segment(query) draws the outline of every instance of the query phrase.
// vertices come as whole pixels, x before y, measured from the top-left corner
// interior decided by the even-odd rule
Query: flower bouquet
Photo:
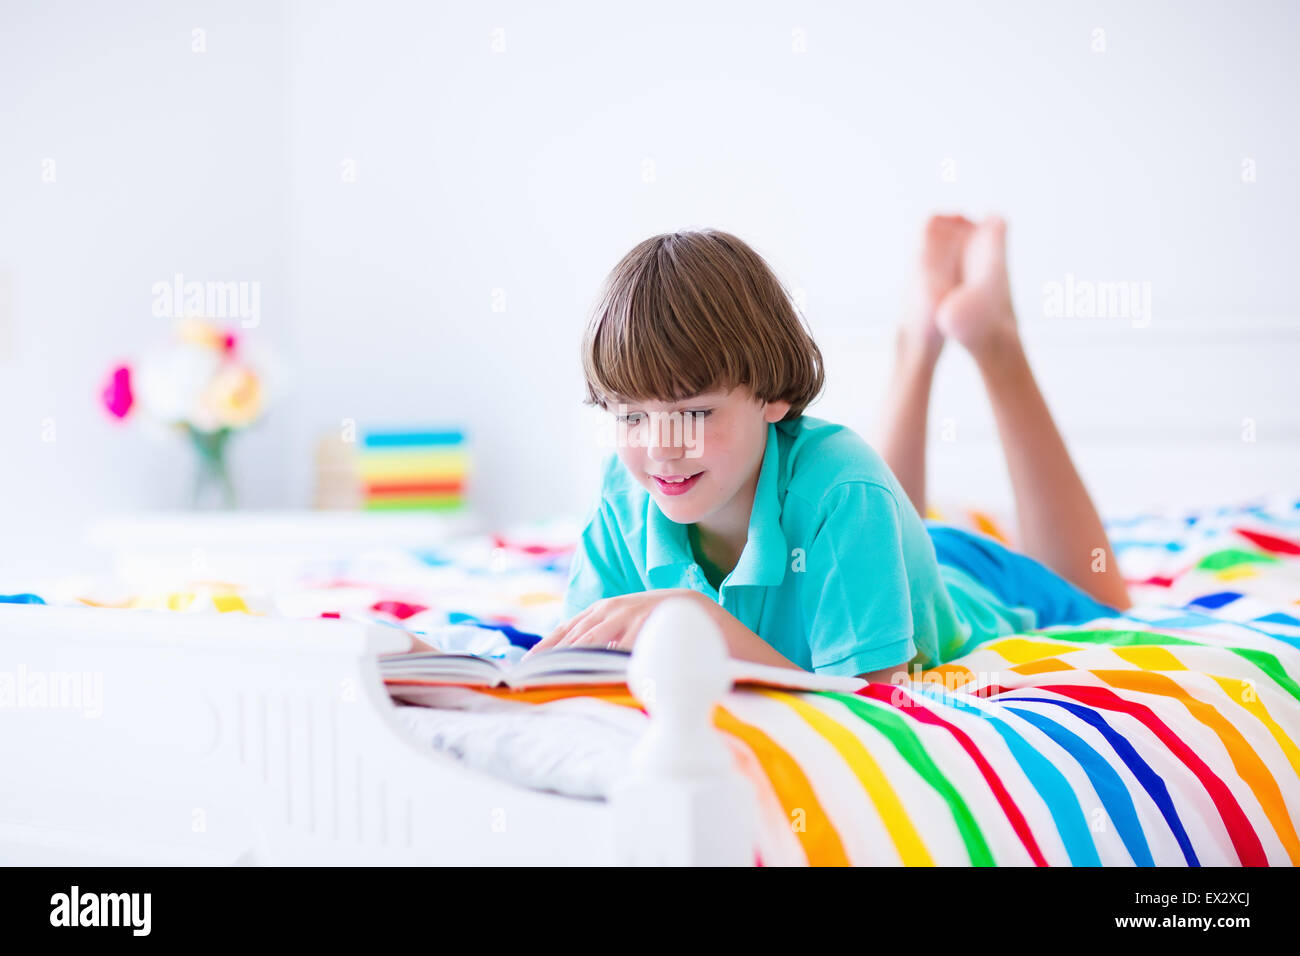
[[[151,420],[182,432],[196,451],[198,464],[192,502],[196,508],[215,506],[233,508],[236,497],[226,458],[229,437],[259,420],[265,409],[266,387],[260,362],[254,361],[234,330],[203,319],[190,318],[176,322],[173,340],[163,347],[150,352],[133,364],[115,365],[101,395],[105,406],[114,419],[125,420],[137,406]]]

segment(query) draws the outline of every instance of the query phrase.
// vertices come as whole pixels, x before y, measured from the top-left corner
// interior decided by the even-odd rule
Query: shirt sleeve
[[[629,562],[625,560],[626,544],[603,499],[591,514],[575,548],[561,610],[561,621],[566,621],[600,599],[645,589],[631,580],[624,570]]]
[[[812,669],[819,674],[851,676],[906,664],[916,656],[911,595],[904,555],[900,505],[890,489],[868,482],[847,482],[832,489],[826,498],[822,520],[808,548],[801,599]]]

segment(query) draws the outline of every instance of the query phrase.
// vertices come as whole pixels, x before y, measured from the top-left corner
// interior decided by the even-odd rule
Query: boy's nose
[[[652,444],[647,447],[647,454],[650,459],[656,462],[665,462],[674,460],[681,457],[680,450],[669,445],[659,444]]]
[[[659,462],[672,460],[681,457],[682,453],[680,428],[675,428],[673,423],[667,419],[658,423],[652,423],[648,429],[647,446],[647,453],[650,458]]]

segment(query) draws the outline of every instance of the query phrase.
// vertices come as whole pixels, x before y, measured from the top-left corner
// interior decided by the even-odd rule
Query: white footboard
[[[574,799],[513,786],[417,746],[396,720],[377,669],[376,654],[406,648],[406,637],[395,629],[346,621],[0,605],[0,863],[482,864],[751,863],[753,834],[744,828],[753,804],[721,744],[700,746],[713,732],[706,717],[726,685],[711,668],[722,644],[711,626],[665,606],[652,639],[635,655],[640,691],[654,717],[635,775],[610,803]]]
[[[756,799],[748,780],[738,772],[722,737],[712,724],[712,709],[731,687],[723,638],[705,611],[683,599],[661,603],[651,614],[635,646],[629,681],[630,688],[652,717],[649,728],[633,754],[628,776],[617,783],[611,796],[620,862],[636,865],[710,865],[745,866],[754,864],[757,833]]]

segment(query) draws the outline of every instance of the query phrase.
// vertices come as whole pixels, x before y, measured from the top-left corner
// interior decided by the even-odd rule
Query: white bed
[[[351,616],[379,606],[349,575],[323,594],[290,588],[291,614],[203,613],[196,599],[184,612],[57,606],[0,606],[0,863],[612,864],[616,863],[974,865],[1252,865],[1300,864],[1300,786],[1290,748],[1300,735],[1300,623],[1292,612],[1300,581],[1300,501],[1289,499],[1186,516],[1149,515],[1114,523],[1111,535],[1140,605],[1116,620],[987,643],[951,667],[956,693],[930,687],[864,688],[861,698],[727,690],[720,637],[694,605],[662,605],[637,644],[630,683],[648,716],[620,691],[497,695],[440,687],[424,708],[395,703],[380,678],[379,654],[407,649],[406,630]],[[494,553],[431,574],[374,553],[348,567],[401,580],[417,593],[488,605],[502,595],[487,584],[502,575],[530,595],[542,583],[528,564],[503,572]],[[166,569],[193,579],[190,545],[176,549],[169,531],[162,562],[117,561],[151,582]],[[229,554],[210,541],[201,547],[203,569],[240,568],[254,531],[246,526],[231,538]],[[300,557],[277,520],[275,549]],[[314,564],[331,535],[304,550]],[[322,620],[340,600],[343,619]],[[1103,808],[1106,827],[1088,823]]]
[[[608,801],[561,796],[509,783],[433,751],[401,720],[379,677],[377,654],[405,649],[405,636],[394,629],[348,621],[299,621],[239,615],[185,615],[166,612],[0,605],[0,658],[28,697],[0,710],[0,861],[9,864],[590,864],[645,863],[747,864],[754,860],[753,797],[707,715],[725,689],[721,640],[705,617],[690,607],[664,608],[634,656],[634,685],[657,690],[643,744],[617,777]],[[35,699],[42,681],[47,692],[43,705]]]

